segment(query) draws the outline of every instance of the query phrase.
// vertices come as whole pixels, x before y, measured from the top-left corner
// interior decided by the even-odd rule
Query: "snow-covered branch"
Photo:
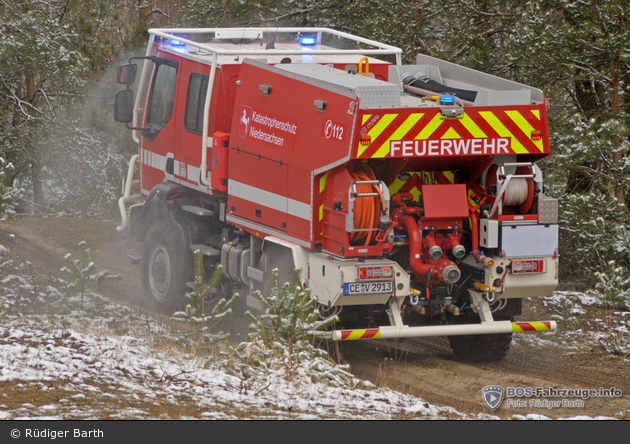
[[[53,121],[55,117],[49,102],[48,98],[43,90],[39,89],[38,92],[44,97],[48,110],[49,114],[45,111],[22,99],[17,95],[13,89],[8,86],[3,76],[0,73],[0,81],[1,81],[5,97],[14,102],[15,106],[25,120],[21,123],[32,120],[36,120]]]
[[[265,23],[276,22],[290,18],[305,15],[311,12],[314,8],[307,8],[280,15],[272,18],[264,19],[259,13],[260,20],[252,20],[247,22],[243,22],[235,25],[239,27],[243,26],[244,27],[251,26],[255,24],[261,24]]]

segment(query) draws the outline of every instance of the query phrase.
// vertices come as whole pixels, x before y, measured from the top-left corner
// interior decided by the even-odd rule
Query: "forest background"
[[[612,291],[621,305],[630,305],[630,243],[626,227],[630,205],[630,133],[628,117],[630,109],[630,23],[630,3],[625,0],[493,0],[418,0],[390,2],[375,0],[195,0],[163,1],[129,0],[0,0],[0,218],[9,218],[21,213],[40,215],[64,213],[112,219],[129,159],[136,151],[128,131],[113,121],[113,96],[118,88],[113,78],[115,65],[144,49],[150,27],[297,26],[325,26],[400,47],[404,64],[413,64],[417,53],[430,55],[542,89],[548,100],[552,155],[540,163],[545,179],[545,193],[559,199],[561,289],[585,290],[599,285],[600,291]]]

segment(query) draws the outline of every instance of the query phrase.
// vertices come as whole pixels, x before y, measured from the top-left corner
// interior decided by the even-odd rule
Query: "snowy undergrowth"
[[[62,314],[46,311],[51,295],[33,285],[29,278],[14,273],[24,267],[17,266],[3,278],[2,309],[0,316],[0,381],[3,385],[0,401],[0,419],[300,419],[497,419],[491,415],[468,416],[451,408],[432,406],[421,399],[384,389],[378,389],[369,383],[352,378],[352,385],[337,386],[305,378],[299,386],[288,380],[282,372],[272,371],[258,377],[257,390],[242,390],[242,379],[225,371],[225,361],[217,357],[213,360],[188,352],[176,343],[177,333],[172,327],[90,291],[85,292],[82,309],[80,295],[66,297],[66,305],[76,307]],[[39,303],[28,305],[34,298]]]
[[[514,340],[536,345],[557,346],[562,346],[566,353],[585,352],[595,349],[601,349],[611,355],[627,361],[630,360],[630,311],[611,309],[607,303],[595,295],[572,291],[556,291],[551,297],[540,298],[543,307],[553,313],[551,317],[558,325],[558,330],[540,335],[515,335]],[[597,307],[601,309],[602,316],[593,318],[585,317],[587,313],[587,307]],[[528,314],[533,319],[540,316],[534,311]]]
[[[53,309],[54,296],[29,273],[30,265],[1,260],[0,327],[0,419],[349,419],[499,419],[491,414],[468,415],[451,408],[432,405],[419,398],[375,386],[351,376],[345,384],[333,384],[316,380],[303,368],[315,361],[306,359],[293,369],[292,375],[304,376],[300,378],[287,378],[287,346],[276,347],[275,362],[283,365],[267,367],[269,371],[253,373],[249,390],[243,390],[243,375],[225,370],[231,366],[225,356],[194,353],[179,340],[181,333],[171,325],[159,322],[152,317],[90,291],[85,292],[81,308],[81,295],[66,296],[64,307],[71,308],[62,312]],[[595,300],[587,295],[564,292],[543,300],[552,309],[560,308],[562,298],[568,298],[574,303],[572,310],[576,312]],[[604,324],[614,322],[605,319],[589,321],[602,323],[602,333],[626,339],[630,313],[614,312],[616,328],[604,330]],[[582,335],[583,343],[594,345],[603,337],[589,337],[576,328],[566,334]],[[547,419],[541,415],[514,415],[514,419]],[[558,334],[551,334],[542,338],[551,343],[558,343]]]
[[[347,365],[340,365],[334,362],[324,350],[314,345],[314,341],[326,341],[332,339],[332,333],[325,329],[338,321],[337,316],[322,320],[316,308],[317,300],[310,295],[310,290],[302,288],[299,269],[295,271],[293,282],[281,283],[278,269],[273,269],[270,295],[264,295],[258,289],[253,294],[266,309],[264,315],[256,316],[249,312],[245,313],[251,322],[247,341],[229,349],[224,355],[228,357],[225,368],[229,373],[239,378],[244,389],[254,389],[271,374],[276,374],[295,385],[308,384],[312,382],[319,382],[338,387],[353,387],[356,382]]]

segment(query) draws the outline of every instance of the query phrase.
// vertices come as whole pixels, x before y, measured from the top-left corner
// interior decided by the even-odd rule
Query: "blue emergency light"
[[[440,95],[440,100],[439,104],[442,105],[454,105],[455,103],[455,96],[449,95],[442,95],[441,97]]]
[[[316,38],[312,36],[305,36],[301,38],[301,45],[306,46],[314,46],[316,43]]]

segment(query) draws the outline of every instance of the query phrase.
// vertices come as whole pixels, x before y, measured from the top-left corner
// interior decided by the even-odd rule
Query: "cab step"
[[[193,252],[197,250],[200,250],[204,256],[213,257],[219,257],[221,254],[220,250],[214,248],[203,244],[192,244],[194,245],[190,245],[190,248]]]

